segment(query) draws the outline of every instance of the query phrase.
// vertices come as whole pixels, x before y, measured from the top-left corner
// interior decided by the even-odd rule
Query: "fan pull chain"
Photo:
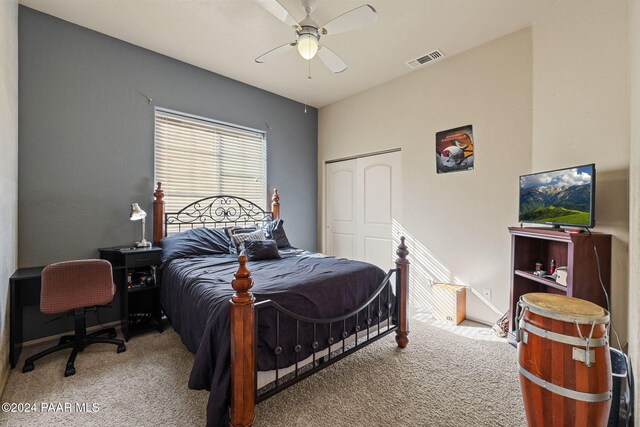
[[[311,74],[311,69],[310,71],[311,65],[311,60],[307,60],[308,69],[307,72],[307,83],[305,93],[304,109],[304,113],[307,114],[307,100],[309,88],[308,82],[312,79]]]

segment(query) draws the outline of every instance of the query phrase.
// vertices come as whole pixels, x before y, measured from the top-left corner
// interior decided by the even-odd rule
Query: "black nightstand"
[[[153,328],[162,333],[162,316],[160,304],[160,287],[156,280],[155,269],[161,263],[162,249],[158,247],[143,248],[123,247],[99,248],[101,258],[107,260],[112,264],[114,281],[121,296],[121,321],[123,337],[128,341],[132,334]]]

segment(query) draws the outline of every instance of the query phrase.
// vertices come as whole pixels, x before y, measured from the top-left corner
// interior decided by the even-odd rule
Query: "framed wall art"
[[[439,132],[436,133],[436,165],[438,174],[456,171],[474,170],[474,147],[472,125],[464,126]]]

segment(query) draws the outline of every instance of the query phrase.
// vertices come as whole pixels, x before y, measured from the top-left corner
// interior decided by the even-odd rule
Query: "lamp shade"
[[[145,211],[144,211],[139,207],[138,203],[132,203],[131,206],[130,220],[135,221],[140,220],[146,218],[147,215]]]
[[[299,37],[297,43],[297,48],[300,54],[304,59],[309,60],[313,58],[316,54],[318,50],[318,40],[314,35],[310,34],[304,34]]]

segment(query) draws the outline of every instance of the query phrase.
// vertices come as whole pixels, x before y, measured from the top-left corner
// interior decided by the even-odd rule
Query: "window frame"
[[[261,201],[249,200],[256,204],[266,211],[268,207],[268,186],[267,181],[268,155],[267,136],[266,131],[210,118],[156,106],[154,109],[153,123],[154,129],[154,138],[153,145],[154,149],[153,156],[153,169],[154,182],[159,182],[157,175],[156,161],[157,143],[158,138],[157,131],[157,124],[158,114],[160,114],[199,121],[214,126],[236,130],[251,132],[262,135],[263,168],[262,177],[262,196]],[[243,194],[227,194],[231,196],[246,198]],[[209,194],[201,196],[204,197],[216,196],[220,194]]]

